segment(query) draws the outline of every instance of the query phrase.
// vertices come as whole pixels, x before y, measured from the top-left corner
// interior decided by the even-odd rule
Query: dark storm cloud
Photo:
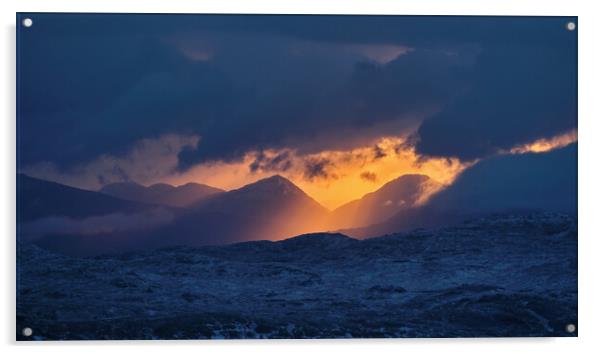
[[[382,149],[379,145],[375,145],[373,148],[374,157],[373,155],[374,160],[377,160],[386,157],[387,155],[384,149]]]
[[[158,36],[202,30],[218,31],[228,33],[256,33],[262,35],[271,35],[276,34],[299,39],[337,43],[345,42],[372,43],[405,43],[411,45],[447,45],[451,43],[461,43],[480,42],[494,43],[509,42],[537,43],[554,40],[542,36],[560,24],[564,30],[567,21],[577,19],[565,17],[530,17],[470,16],[369,16],[293,15],[232,15],[110,14],[57,14],[31,13],[20,16],[33,18],[44,24],[44,33],[55,35],[73,34],[73,29],[77,27],[77,34],[87,38],[103,35],[116,36]]]
[[[188,151],[180,155],[182,166],[186,167],[205,160],[217,158],[224,159],[235,157],[250,149],[293,147],[304,153],[310,153],[325,149],[345,149],[370,142],[375,138],[385,135],[400,134],[414,125],[419,118],[437,109],[452,96],[461,85],[461,78],[449,67],[457,67],[459,72],[464,64],[463,58],[451,58],[439,51],[412,51],[384,65],[362,60],[359,56],[356,63],[334,50],[328,53],[316,54],[312,52],[299,58],[288,59],[289,64],[284,64],[280,53],[260,58],[251,66],[237,64],[246,68],[246,74],[240,73],[236,77],[241,86],[250,82],[250,87],[240,88],[247,94],[232,105],[237,111],[230,110],[204,129],[198,129],[203,138],[196,151]],[[340,64],[347,61],[348,66],[344,71]],[[431,66],[429,70],[420,73],[424,66]],[[273,61],[272,57],[278,58],[279,64]],[[253,77],[260,72],[261,78]]]
[[[254,172],[259,171],[272,171],[283,172],[287,171],[292,167],[292,163],[290,153],[285,151],[278,154],[272,157],[266,156],[264,152],[260,152],[255,159],[249,166],[250,171]]]
[[[310,157],[305,159],[304,164],[304,176],[307,180],[322,179],[334,179],[338,178],[336,174],[333,174],[328,171],[329,168],[334,167],[334,163],[327,158],[317,157]]]
[[[88,38],[84,36],[54,36],[43,33],[38,35],[32,32],[23,37],[28,44],[20,47],[21,65],[19,90],[20,141],[23,163],[48,160],[67,165],[88,160],[104,153],[123,153],[137,140],[149,137],[156,137],[169,132],[187,132],[192,124],[204,124],[195,119],[201,114],[207,120],[214,119],[218,112],[223,111],[224,97],[234,95],[225,77],[204,63],[191,63],[155,39],[148,37],[129,36],[117,37],[98,35]]]
[[[549,35],[557,37],[558,42],[553,44],[527,45],[515,44],[488,46],[483,49],[471,77],[471,86],[466,93],[439,113],[428,119],[421,125],[418,134],[417,153],[438,156],[453,156],[468,160],[485,156],[539,139],[562,134],[577,127],[577,85],[576,38],[574,34],[564,30]]]
[[[512,128],[521,141],[534,135],[537,126],[545,126],[537,134],[550,134],[574,123],[571,117],[567,123],[558,107],[565,98],[554,86],[569,76],[561,69],[556,80],[542,74],[559,69],[564,56],[571,55],[574,42],[563,28],[567,19],[410,17],[276,16],[71,15],[32,14],[37,26],[19,29],[19,164],[49,161],[68,167],[103,154],[122,154],[138,140],[168,133],[194,134],[202,137],[197,149],[189,148],[179,154],[181,170],[201,161],[240,158],[247,150],[290,147],[306,152],[347,147],[369,142],[374,137],[398,134],[420,123],[424,118],[440,111],[420,129],[419,150],[429,155],[452,154],[464,157],[479,155],[483,145],[486,150],[512,143]],[[500,107],[492,92],[507,88],[510,81],[518,81],[518,94],[501,90],[502,111],[491,116],[492,106]],[[557,113],[549,123],[542,123],[544,97],[559,101],[548,111]],[[538,114],[502,118],[502,112],[515,112],[525,107]],[[473,135],[464,151],[458,151],[457,141],[451,135],[466,139],[466,131]],[[399,56],[382,61],[382,48],[399,48]],[[523,97],[532,90],[540,90],[531,108]]]

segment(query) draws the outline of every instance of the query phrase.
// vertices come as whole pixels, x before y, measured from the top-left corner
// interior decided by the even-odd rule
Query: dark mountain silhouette
[[[387,183],[376,191],[365,195],[360,199],[352,201],[336,209],[332,212],[329,225],[331,229],[352,228],[366,226],[383,222],[399,212],[415,207],[425,192],[436,190],[442,186],[425,175],[413,174],[408,174],[397,178]]]
[[[84,218],[96,215],[102,215],[116,213],[134,213],[149,209],[149,205],[120,199],[100,193],[71,187],[57,183],[34,178],[23,174],[17,174],[17,222],[25,222],[45,217],[58,216],[73,218]]]
[[[401,211],[383,223],[367,227],[343,231],[353,237],[370,237],[422,227],[434,227],[448,225],[481,215],[485,215],[493,213],[545,211],[560,212],[576,215],[577,209],[577,143],[546,153],[533,153],[497,156],[480,162],[464,171],[451,186],[434,195],[424,206]]]
[[[185,207],[189,206],[215,194],[224,192],[223,190],[202,184],[194,183],[188,183],[184,185],[176,187],[168,184],[162,183],[155,184],[147,187],[134,182],[111,183],[103,187],[100,192],[122,199],[176,207]]]
[[[430,228],[453,224],[475,216],[501,212],[529,212],[537,210],[576,213],[576,170],[558,167],[576,165],[576,144],[547,153],[497,156],[480,162],[463,172],[453,185],[431,197],[425,205],[415,206],[423,188],[435,185],[427,177],[415,175],[403,176],[389,183],[379,190],[340,208],[333,213],[339,217],[343,226],[345,219],[353,225],[364,224],[376,219],[374,224],[357,228],[341,228],[343,233],[360,239],[424,227]],[[94,254],[103,250],[110,252],[178,245],[196,246],[217,245],[256,240],[278,240],[297,235],[335,229],[328,211],[286,178],[276,175],[228,192],[217,193],[173,214],[173,220],[155,226],[111,233],[98,237],[69,234],[49,235],[45,240],[47,246],[55,242],[76,255],[80,249],[86,254]],[[19,176],[19,221],[26,221],[54,215],[76,218],[115,213],[135,213],[153,206],[118,199],[99,193],[81,190],[24,176]],[[397,210],[393,213],[386,208],[387,200],[404,200],[396,206]],[[150,190],[173,191],[174,186],[158,185]],[[57,237],[65,238],[62,243]]]
[[[328,217],[328,210],[314,200],[289,180],[279,175],[276,175],[231,191],[222,193],[202,201],[187,211],[171,224],[157,230],[148,242],[154,245],[215,245],[254,240],[275,240],[310,232],[323,231]]]
[[[274,176],[249,184],[241,188],[224,193],[214,198],[198,203],[197,208],[204,210],[208,210],[228,213],[233,214],[242,214],[258,216],[277,215],[296,217],[302,216],[323,217],[327,210],[293,183],[287,179],[279,175]],[[290,220],[295,224],[296,220]]]
[[[102,193],[82,190],[20,175],[20,222],[24,223],[22,230],[40,246],[62,253],[85,256],[177,245],[195,246],[232,243],[251,240],[280,239],[309,232],[323,231],[328,211],[291,182],[280,176],[273,176],[232,191],[217,193],[185,209],[172,208],[119,199]],[[149,190],[173,193],[176,188],[160,184],[149,188],[134,184],[121,184],[111,187],[111,191],[126,192]]]

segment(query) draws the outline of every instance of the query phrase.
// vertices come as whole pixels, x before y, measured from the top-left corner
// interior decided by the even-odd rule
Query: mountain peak
[[[432,179],[428,176],[423,174],[404,174],[386,183],[382,188],[389,185],[394,185],[400,183],[417,183],[417,184],[425,182]]]
[[[275,191],[279,191],[286,194],[292,193],[305,195],[305,193],[290,180],[278,174],[277,174],[270,177],[259,180],[253,183],[247,185],[239,189],[239,191],[251,190],[266,191],[271,192]]]
[[[280,183],[288,183],[293,184],[293,182],[279,174],[276,174],[261,180],[259,181],[268,181]]]
[[[263,214],[274,221],[271,223],[291,224],[302,226],[291,230],[283,228],[282,235],[311,231],[315,231],[304,226],[308,224],[307,220],[315,220],[325,217],[327,210],[311,197],[289,180],[279,175],[275,175],[257,181],[237,189],[226,192],[199,206],[207,210],[226,212],[235,215]]]

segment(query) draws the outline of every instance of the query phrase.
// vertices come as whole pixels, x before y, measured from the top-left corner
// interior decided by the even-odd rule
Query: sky
[[[577,117],[576,60],[577,32],[567,30],[566,24],[577,19],[562,17],[475,17],[343,16],[30,14],[36,25],[18,30],[18,171],[93,191],[113,182],[134,181],[144,184],[163,182],[179,185],[192,181],[230,190],[274,174],[284,175],[329,209],[371,192],[393,179],[407,173],[424,173],[442,184],[451,184],[459,173],[477,161],[501,154],[542,152],[576,141]]]

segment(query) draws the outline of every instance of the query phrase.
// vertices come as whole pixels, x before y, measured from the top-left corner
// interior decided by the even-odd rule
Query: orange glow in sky
[[[68,172],[64,172],[51,163],[41,163],[24,168],[21,172],[37,177],[85,189],[96,190],[102,187],[97,176],[103,176],[107,183],[123,181],[121,176],[113,171],[123,171],[134,181],[147,185],[161,182],[179,186],[193,181],[228,190],[237,189],[245,185],[276,174],[286,177],[326,208],[333,209],[376,190],[388,182],[405,174],[424,174],[443,186],[450,185],[463,170],[478,161],[464,162],[454,158],[427,158],[416,154],[413,147],[400,137],[382,137],[369,145],[347,150],[327,150],[309,154],[302,154],[293,149],[273,149],[247,152],[242,158],[234,162],[218,161],[201,163],[184,172],[177,172],[178,153],[184,147],[194,147],[203,142],[199,136],[181,136],[169,134],[156,139],[144,139],[138,142],[130,152],[123,156],[103,155]],[[541,139],[506,150],[501,150],[498,154],[540,153],[563,147],[577,141],[577,129],[550,138]],[[425,191],[419,202],[423,202],[437,190]]]
[[[345,203],[362,197],[367,193],[377,190],[386,183],[404,174],[424,174],[444,185],[450,184],[454,179],[468,164],[455,159],[429,159],[421,160],[415,153],[413,148],[402,145],[403,139],[389,137],[382,138],[373,145],[345,151],[327,151],[306,155],[300,155],[294,150],[267,150],[263,152],[264,159],[271,160],[282,154],[287,154],[288,167],[281,163],[279,168],[260,166],[253,172],[250,167],[260,154],[256,151],[248,152],[240,162],[215,162],[201,164],[184,173],[166,178],[163,182],[178,185],[193,181],[228,190],[234,189],[275,174],[279,174],[289,179],[314,199],[329,209],[333,209]],[[319,171],[314,175],[308,175],[307,165],[311,163],[320,165]]]

